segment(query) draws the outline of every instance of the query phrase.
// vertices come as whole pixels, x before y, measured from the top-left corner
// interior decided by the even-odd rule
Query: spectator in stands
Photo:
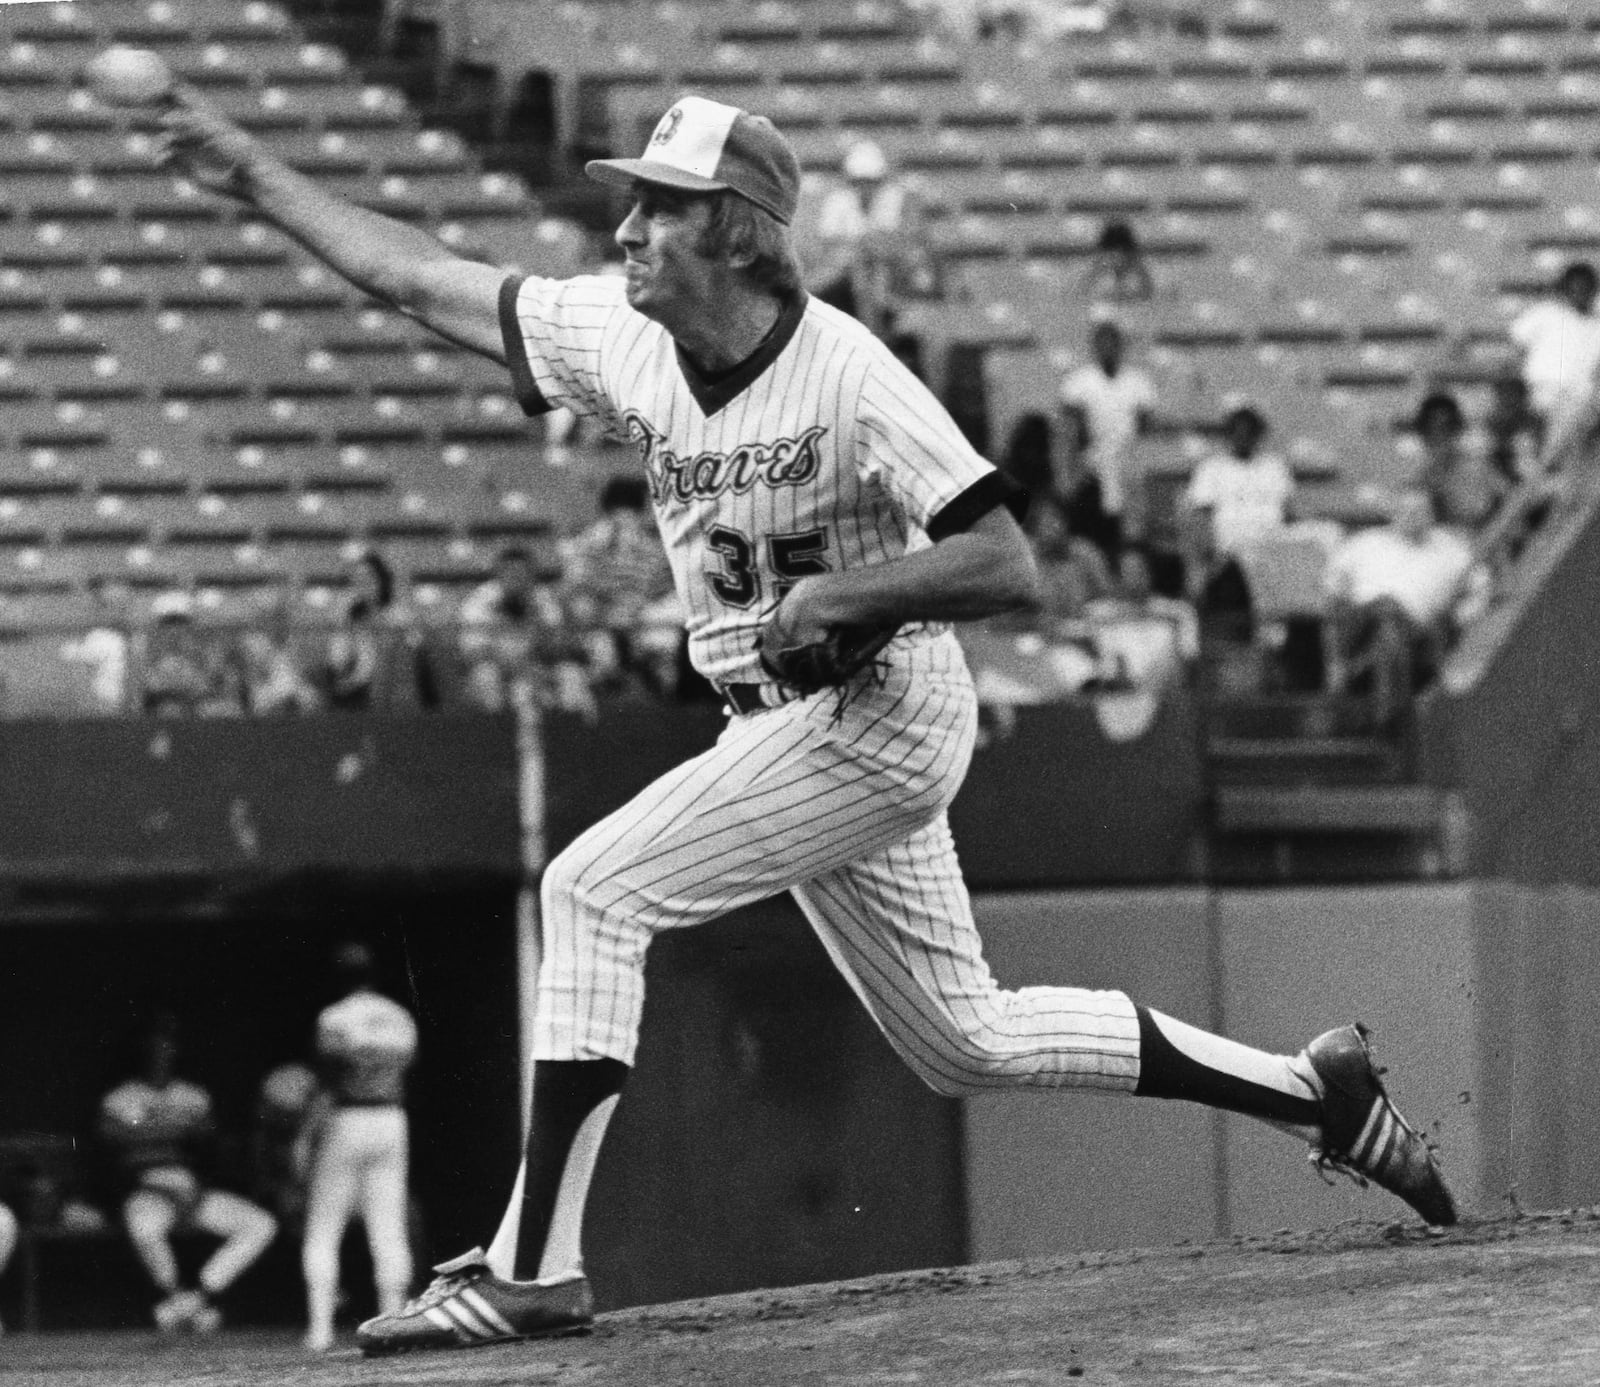
[[[1108,555],[1114,555],[1121,542],[1120,520],[1107,515],[1103,505],[1101,484],[1093,468],[1092,439],[1087,414],[1081,407],[1063,405],[1060,411],[1061,427],[1059,441],[1051,452],[1055,484],[1054,491],[1061,501],[1068,528],[1074,534],[1088,539]]]
[[[1154,282],[1135,231],[1131,224],[1118,218],[1105,222],[1099,237],[1095,252],[1083,282],[1084,295],[1094,301],[1117,303],[1146,302],[1154,296]]]
[[[560,558],[553,553],[543,566],[536,564],[532,551],[518,543],[504,547],[496,560],[495,575],[471,594],[461,608],[461,650],[467,665],[467,690],[473,702],[487,711],[504,711],[518,707],[562,710],[593,716],[597,711],[585,668],[581,643],[569,629],[562,595]]]
[[[431,664],[400,601],[393,569],[376,549],[364,549],[349,565],[349,595],[344,614],[344,624],[330,635],[316,662],[313,678],[330,708],[347,711],[385,710],[417,704],[427,707],[437,704]]]
[[[1279,455],[1260,451],[1269,429],[1266,421],[1258,411],[1248,405],[1235,408],[1223,422],[1225,449],[1201,460],[1194,470],[1184,496],[1192,545],[1199,557],[1201,572],[1214,570],[1219,562],[1235,555],[1243,545],[1279,529],[1290,518],[1295,486],[1291,469]]]
[[[122,1210],[123,1225],[143,1266],[161,1297],[153,1312],[158,1331],[215,1332],[222,1319],[213,1301],[259,1258],[276,1234],[276,1220],[265,1210],[232,1192],[206,1186],[197,1172],[201,1151],[214,1137],[213,1103],[204,1089],[177,1076],[178,1039],[174,1018],[163,1017],[144,1035],[141,1071],[105,1096],[100,1106],[97,1132],[113,1156],[124,1191]],[[199,1271],[195,1288],[184,1288],[171,1240],[175,1233],[193,1229],[223,1240]]]
[[[569,595],[569,609],[586,641],[590,681],[597,686],[619,683],[625,671],[648,666],[644,652],[657,648],[663,618],[672,623],[667,645],[674,653],[682,621],[674,596],[673,579],[651,515],[647,483],[642,477],[626,476],[611,478],[600,492],[600,518],[570,541],[565,554],[565,579]]]
[[[127,692],[130,657],[128,633],[127,589],[122,583],[103,578],[90,580],[89,590],[95,609],[95,623],[81,634],[64,641],[61,653],[65,661],[82,665],[86,669],[94,711],[112,715],[127,711]]]
[[[999,467],[1037,501],[1057,494],[1053,452],[1054,443],[1051,422],[1047,415],[1038,411],[1028,411],[1019,416],[1013,425],[1002,453]]]
[[[1438,523],[1435,500],[1425,486],[1413,484],[1398,493],[1390,524],[1357,532],[1344,540],[1331,555],[1324,579],[1329,603],[1324,622],[1324,658],[1328,688],[1335,692],[1360,690],[1369,693],[1376,722],[1385,726],[1437,672],[1443,655],[1459,630],[1481,611],[1488,597],[1488,576],[1462,535]]]
[[[1092,535],[1107,552],[1114,554],[1124,540],[1143,536],[1145,489],[1137,458],[1138,439],[1149,429],[1156,399],[1155,385],[1145,372],[1127,364],[1125,338],[1118,324],[1108,320],[1095,323],[1089,337],[1091,361],[1069,372],[1061,383],[1060,402],[1065,410],[1079,412],[1087,443],[1087,476],[1069,492],[1069,500],[1080,514],[1090,518],[1097,500],[1099,516],[1079,532]],[[1094,493],[1084,489],[1092,483]]]
[[[1449,391],[1436,391],[1423,398],[1412,424],[1424,451],[1419,481],[1433,498],[1438,518],[1444,524],[1472,531],[1487,521],[1499,505],[1508,486],[1505,477],[1492,465],[1483,439],[1469,437],[1465,416],[1456,398]]]
[[[1530,406],[1543,420],[1547,438],[1552,438],[1588,404],[1600,364],[1600,319],[1594,312],[1598,281],[1595,268],[1585,261],[1569,262],[1555,283],[1553,296],[1529,307],[1511,323],[1510,335],[1523,353],[1521,371],[1527,386]]]
[[[1052,498],[1040,498],[1031,505],[1025,524],[1041,574],[1044,596],[1040,619],[1048,630],[1058,632],[1066,626],[1078,631],[1089,603],[1108,596],[1115,589],[1111,569],[1104,555],[1096,544],[1070,531],[1063,507]]]
[[[1125,545],[1118,559],[1115,585],[1111,593],[1088,602],[1087,612],[1101,657],[1115,672],[1116,682],[1142,688],[1160,688],[1185,682],[1199,655],[1199,629],[1196,611],[1188,602],[1158,594],[1154,588],[1149,558],[1143,548]]]
[[[976,40],[1013,43],[1036,40],[1052,40],[1063,36],[1105,32],[1112,20],[1114,8],[1103,0],[911,0],[912,9],[933,14],[934,22],[957,43],[970,43]]]
[[[186,592],[176,591],[160,594],[152,605],[153,625],[148,634],[143,671],[143,703],[146,712],[158,716],[239,717],[243,710],[240,672],[231,652],[221,642],[204,640],[193,622],[192,600]]]
[[[1282,458],[1260,450],[1269,428],[1257,410],[1243,405],[1230,413],[1224,423],[1225,449],[1200,460],[1179,503],[1179,523],[1185,593],[1199,612],[1203,645],[1219,658],[1212,663],[1217,671],[1234,668],[1231,659],[1245,655],[1255,636],[1255,605],[1241,554],[1247,546],[1280,530],[1291,514],[1294,491],[1293,474]]]
[[[321,698],[308,677],[301,669],[293,646],[286,603],[279,601],[272,608],[261,628],[245,632],[239,640],[246,708],[252,716],[263,717],[311,713],[320,710]]]
[[[894,325],[899,305],[906,299],[931,297],[938,292],[938,277],[919,199],[907,181],[895,177],[880,145],[861,139],[850,146],[843,159],[844,184],[829,191],[819,203],[813,235],[815,264],[810,275],[816,296],[854,315],[876,333],[888,337]]]
[[[1537,475],[1543,440],[1543,423],[1531,405],[1525,380],[1520,375],[1508,374],[1497,377],[1493,383],[1490,407],[1483,421],[1488,443],[1488,461],[1509,486],[1515,486]]]
[[[1029,658],[1043,658],[1048,669],[1048,684],[1058,693],[1077,692],[1101,676],[1101,665],[1085,613],[1089,602],[1111,590],[1111,575],[1103,554],[1091,541],[1070,533],[1060,501],[1045,495],[1030,503],[1024,525],[1040,571],[1042,604],[1035,615],[994,617],[981,625],[989,633],[1010,633]],[[981,701],[990,706],[1015,701],[997,691],[991,672],[978,672]]]

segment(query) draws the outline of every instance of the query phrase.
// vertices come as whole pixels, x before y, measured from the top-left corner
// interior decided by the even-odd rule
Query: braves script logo
[[[650,141],[651,146],[666,144],[673,138],[682,122],[683,114],[681,107],[674,106],[660,121]]]
[[[828,428],[815,424],[795,438],[781,438],[769,443],[743,444],[727,453],[705,452],[685,457],[673,452],[664,435],[632,409],[623,415],[628,432],[640,449],[657,505],[718,498],[725,494],[744,495],[759,483],[771,488],[803,486],[816,476],[821,466],[820,442]]]

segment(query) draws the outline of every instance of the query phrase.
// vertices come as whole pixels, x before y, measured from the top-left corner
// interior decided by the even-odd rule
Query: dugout
[[[182,1072],[212,1092],[222,1135],[210,1163],[221,1183],[245,1190],[251,1174],[248,1143],[258,1082],[274,1065],[306,1058],[315,1012],[330,1000],[329,947],[344,937],[371,939],[384,966],[383,986],[417,1013],[427,1056],[413,1083],[414,1178],[431,1243],[497,1217],[502,1179],[518,1143],[516,895],[520,878],[514,732],[503,719],[483,717],[414,722],[331,718],[274,724],[6,723],[0,734],[8,774],[0,784],[0,915],[6,962],[0,973],[0,1175],[21,1215],[40,1215],[13,1273],[0,1281],[0,1315],[23,1324],[30,1279],[42,1325],[142,1322],[149,1309],[130,1256],[117,1235],[71,1234],[45,1220],[38,1209],[71,1195],[105,1209],[106,1192],[91,1136],[97,1099],[133,1070],[137,1025],[159,1009],[177,1013],[183,1030]],[[231,1297],[242,1318],[298,1316],[297,1253],[286,1242],[243,1279]],[[77,1158],[45,1162],[55,1193],[27,1193],[39,1150],[63,1146]]]

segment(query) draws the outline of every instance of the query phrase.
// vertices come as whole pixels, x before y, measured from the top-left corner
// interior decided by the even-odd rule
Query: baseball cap
[[[658,122],[641,158],[591,160],[585,167],[589,177],[611,186],[630,186],[635,180],[692,192],[733,191],[788,225],[797,207],[801,176],[799,162],[788,142],[768,119],[706,98],[687,96],[679,99]]]

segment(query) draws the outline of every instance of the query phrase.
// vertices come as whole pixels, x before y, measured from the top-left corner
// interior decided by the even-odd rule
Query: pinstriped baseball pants
[[[937,1091],[954,1095],[1016,1085],[1065,1086],[1131,1093],[1139,1076],[1139,1027],[1133,1005],[1123,993],[1058,987],[1001,990],[985,962],[945,814],[968,768],[976,729],[976,702],[958,643],[947,634],[897,650],[884,684],[863,688],[836,717],[837,699],[829,693],[731,719],[715,747],[672,771],[576,840],[551,863],[542,881],[543,943],[534,1038],[535,1060],[614,1058],[632,1064],[643,1002],[645,950],[657,932],[701,923],[790,889],[834,961],[899,1054]]]

